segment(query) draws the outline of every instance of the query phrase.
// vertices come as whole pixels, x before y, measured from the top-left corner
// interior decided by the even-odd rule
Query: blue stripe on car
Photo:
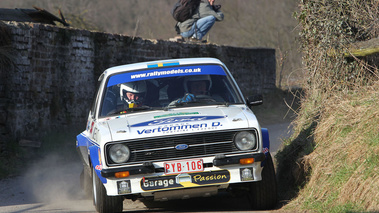
[[[222,67],[218,65],[199,65],[195,66],[182,66],[166,68],[164,67],[162,68],[146,70],[134,72],[128,72],[111,76],[108,82],[107,87],[127,82],[131,82],[135,81],[153,79],[165,77],[187,76],[190,75],[226,75],[226,74]]]
[[[269,150],[270,148],[269,133],[267,128],[263,128],[261,129],[262,133],[263,150],[263,151],[267,159],[268,154],[269,156],[270,154]],[[263,166],[264,168],[266,160],[264,160],[263,162],[262,160],[261,166]]]

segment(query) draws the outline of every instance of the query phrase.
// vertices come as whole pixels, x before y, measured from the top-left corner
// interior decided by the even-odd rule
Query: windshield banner
[[[130,72],[114,75],[110,77],[107,86],[108,87],[122,83],[135,81],[153,79],[157,78],[172,77],[180,76],[197,75],[226,75],[222,67],[218,65],[197,65],[195,66],[182,66],[165,68],[153,69],[146,70],[134,72]]]

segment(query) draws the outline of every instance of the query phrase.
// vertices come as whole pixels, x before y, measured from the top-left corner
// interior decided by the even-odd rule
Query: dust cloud
[[[67,159],[64,153],[59,154],[49,154],[41,159],[34,161],[26,170],[24,177],[23,187],[36,202],[66,206],[68,202],[72,209],[76,209],[74,201],[83,200],[87,199],[84,194],[80,186],[80,174],[82,170],[82,165],[80,161],[75,162],[71,159]],[[80,202],[80,206],[76,206],[82,209],[82,203]],[[92,201],[88,203],[92,204]]]

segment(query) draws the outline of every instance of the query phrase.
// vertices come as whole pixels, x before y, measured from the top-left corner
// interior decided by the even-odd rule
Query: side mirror
[[[257,106],[263,104],[263,96],[261,95],[256,95],[252,96],[249,96],[246,101],[248,106],[250,107],[253,106]]]

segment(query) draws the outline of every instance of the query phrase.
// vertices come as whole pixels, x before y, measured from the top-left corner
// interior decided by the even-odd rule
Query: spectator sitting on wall
[[[216,21],[221,21],[224,19],[224,15],[220,10],[221,5],[214,5],[215,0],[202,0],[199,6],[190,19],[185,20],[187,21],[177,23],[177,27],[180,32],[180,36],[174,38],[178,41],[184,41],[183,37],[184,38],[189,38],[189,41],[206,43],[208,41],[202,39],[208,32],[212,27]]]

